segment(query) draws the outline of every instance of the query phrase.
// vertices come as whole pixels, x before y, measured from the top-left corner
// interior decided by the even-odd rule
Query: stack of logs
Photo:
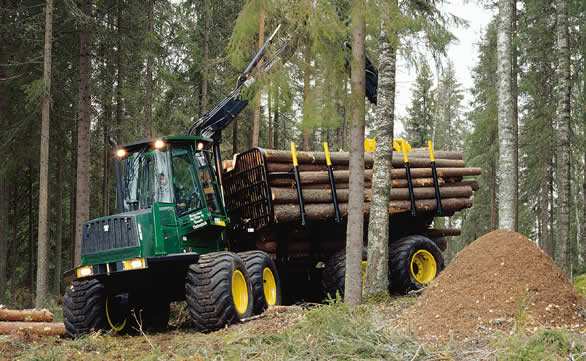
[[[15,310],[8,309],[0,306],[0,334],[30,334],[48,336],[61,336],[65,335],[65,328],[63,323],[53,322],[54,318],[52,313],[45,309]]]
[[[441,203],[444,215],[449,216],[460,210],[471,207],[473,191],[478,190],[478,182],[464,177],[478,176],[482,169],[465,167],[462,152],[438,151],[435,153],[438,179],[440,187]],[[299,168],[307,219],[316,221],[333,219],[334,213],[324,152],[298,152]],[[264,149],[272,195],[276,223],[294,222],[300,220],[300,215],[295,181],[282,173],[292,170],[291,154],[287,151]],[[410,165],[416,203],[417,213],[429,213],[436,210],[435,190],[432,175],[431,163],[426,149],[414,149],[410,154]],[[392,186],[389,213],[396,214],[410,211],[411,206],[405,167],[400,154],[393,154],[391,178]],[[331,152],[340,211],[343,216],[347,214],[349,171],[349,152]],[[372,199],[371,186],[373,159],[372,154],[365,154],[365,213],[367,213]]]

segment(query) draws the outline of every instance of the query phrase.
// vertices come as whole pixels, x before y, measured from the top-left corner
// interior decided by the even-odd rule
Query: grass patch
[[[586,296],[586,274],[582,274],[574,278],[574,284],[575,288],[580,295]]]
[[[541,360],[546,361],[569,360],[586,360],[585,347],[585,341],[583,336],[570,334],[567,330],[542,330],[533,335],[527,335],[517,334],[510,336],[503,336],[497,341],[498,355],[498,360],[509,361],[526,361]]]

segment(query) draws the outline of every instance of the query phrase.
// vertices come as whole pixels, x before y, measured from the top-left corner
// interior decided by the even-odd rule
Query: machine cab
[[[212,223],[225,225],[226,215],[222,200],[221,191],[214,166],[211,140],[202,137],[184,136],[177,136],[142,142],[121,147],[116,152],[117,163],[116,167],[118,183],[117,188],[117,203],[120,211],[125,212],[148,209],[155,205],[174,206],[177,219],[189,219],[194,220],[195,213],[200,220],[212,220]]]

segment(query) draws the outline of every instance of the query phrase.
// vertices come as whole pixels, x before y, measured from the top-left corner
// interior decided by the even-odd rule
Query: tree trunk
[[[101,191],[102,195],[102,215],[106,216],[110,214],[110,177],[111,179],[110,165],[112,152],[110,142],[109,140],[111,135],[113,106],[112,102],[113,94],[113,80],[112,75],[114,71],[114,62],[112,50],[109,45],[105,45],[105,66],[106,70],[104,80],[105,78],[105,85],[103,101],[103,115],[102,119],[103,141],[102,168],[102,187]],[[110,21],[108,19],[108,27],[111,28]]]
[[[280,112],[279,108],[280,94],[280,88],[277,84],[275,87],[274,103],[273,112],[274,113],[273,118],[274,129],[273,130],[273,144],[275,149],[280,149],[280,135],[279,137],[280,125],[279,123],[280,119]]]
[[[309,95],[311,84],[311,62],[310,49],[308,44],[305,45],[303,52],[304,65],[303,68],[303,117],[302,123],[303,143],[302,148],[304,151],[308,151],[312,150],[311,145],[311,128],[309,122],[309,117],[308,112],[310,108]]]
[[[152,72],[154,52],[153,45],[152,45],[154,34],[154,0],[148,0],[147,5],[147,32],[146,36],[147,42],[146,47],[147,55],[145,73],[145,87],[144,110],[144,136],[147,138],[152,138],[154,134],[153,131],[152,106],[153,96],[152,97],[153,89],[153,81]]]
[[[54,264],[55,266],[54,271],[53,294],[57,296],[61,295],[62,262],[63,229],[63,213],[64,170],[64,161],[62,156],[57,156],[57,174],[56,185],[57,187],[55,199],[55,207],[56,211],[55,218],[56,227],[55,234],[55,255]],[[60,150],[60,154],[64,154],[64,148],[62,144],[57,148]]]
[[[498,180],[498,196],[499,228],[514,230],[514,196],[516,191],[513,177],[514,169],[514,133],[511,88],[511,41],[512,9],[511,2],[516,0],[499,0],[498,5],[497,49],[498,105],[498,129],[499,151],[497,176]]]
[[[363,196],[364,190],[364,145],[365,119],[365,30],[365,0],[353,0],[352,5],[352,53],[351,76],[351,99],[352,109],[350,171],[349,185],[350,193],[348,205],[348,213],[346,247],[345,293],[344,298],[345,302],[351,305],[357,305],[361,303],[362,284],[361,267],[364,232],[364,200]]]
[[[116,1],[116,25],[117,29],[116,34],[116,69],[117,67],[116,76],[116,87],[115,100],[116,104],[115,113],[115,121],[116,137],[120,137],[124,105],[123,104],[123,96],[122,94],[124,86],[125,72],[125,66],[123,58],[123,40],[124,34],[122,30],[124,26],[123,19],[123,8],[124,0]]]
[[[540,196],[540,220],[542,232],[543,244],[544,252],[553,258],[554,256],[554,247],[553,243],[552,230],[549,229],[550,225],[551,210],[550,209],[550,185],[552,181],[550,177],[550,169],[549,171],[550,162],[546,161],[543,166],[543,177],[544,181],[542,182]]]
[[[7,264],[8,242],[8,209],[9,205],[8,198],[8,191],[6,175],[1,173],[0,174],[0,302],[2,302],[7,283]]]
[[[490,211],[491,230],[494,230],[498,228],[498,208],[497,191],[498,187],[497,184],[496,165],[494,161],[490,173],[490,184],[491,204]]]
[[[571,85],[570,54],[568,46],[569,37],[568,28],[568,17],[567,0],[561,0],[557,2],[557,25],[558,75],[557,77],[559,89],[558,120],[558,125],[557,178],[559,182],[558,198],[559,222],[559,230],[556,256],[558,264],[567,274],[571,276],[570,259],[570,221],[569,217],[570,201],[570,120]]]
[[[53,0],[47,0],[45,11],[45,26],[44,67],[43,76],[44,90],[42,98],[42,118],[41,129],[40,152],[39,191],[38,232],[38,237],[36,291],[36,298],[35,303],[36,307],[40,307],[47,302],[49,277],[48,260],[48,250],[49,246],[48,233],[48,196],[49,176],[48,172],[49,154],[51,87],[52,44]]]
[[[269,85],[267,107],[268,113],[268,117],[267,122],[268,120],[267,141],[267,145],[269,149],[273,149],[274,147],[274,141],[273,135],[274,137],[273,131],[274,133],[273,124],[273,119],[272,115],[273,109],[273,93],[272,88],[269,83]]]
[[[262,89],[259,89],[255,99],[254,111],[253,116],[252,140],[251,147],[258,147],[260,138],[260,131],[261,105],[261,101]],[[265,21],[265,17],[264,0],[260,0],[259,25],[259,29],[258,48],[261,49],[264,43]],[[259,62],[259,66],[261,65]]]
[[[80,57],[79,62],[80,76],[79,99],[79,117],[77,127],[77,174],[76,197],[76,207],[75,228],[76,232],[75,243],[75,253],[74,264],[79,265],[81,258],[81,251],[82,231],[83,225],[89,218],[89,214],[90,196],[89,192],[90,154],[90,143],[89,139],[90,127],[90,110],[91,104],[89,83],[91,70],[90,65],[90,43],[88,25],[83,23],[80,33]],[[87,17],[91,16],[91,0],[82,0],[82,11]]]
[[[208,83],[209,61],[209,43],[210,21],[210,0],[203,0],[202,4],[203,6],[203,15],[204,21],[203,28],[203,53],[201,77],[201,95],[200,118],[207,111],[208,105]]]
[[[513,141],[513,172],[511,175],[513,179],[514,188],[513,199],[513,230],[518,231],[519,227],[519,141],[518,118],[518,82],[517,84],[518,64],[517,23],[517,0],[511,0],[511,40],[512,44],[511,49],[511,86]]]

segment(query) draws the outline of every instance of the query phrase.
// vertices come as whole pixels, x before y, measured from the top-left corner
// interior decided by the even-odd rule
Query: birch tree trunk
[[[497,165],[498,193],[499,229],[514,230],[514,200],[516,191],[513,177],[514,169],[514,139],[513,112],[511,89],[511,37],[512,11],[511,0],[498,0],[498,6],[499,10],[497,32],[497,68],[498,86],[497,90],[498,96],[498,125],[499,155]]]
[[[375,153],[372,180],[372,193],[377,196],[372,197],[368,230],[368,262],[366,274],[365,296],[383,293],[388,291],[388,265],[389,225],[388,205],[390,201],[391,181],[390,173],[392,166],[392,149],[394,122],[395,77],[396,57],[395,50],[390,44],[388,35],[384,29],[385,24],[383,22],[379,40],[379,77],[377,97],[376,120],[376,134],[377,145]]]
[[[91,68],[90,67],[89,35],[88,24],[83,24],[80,33],[80,56],[79,63],[80,77],[79,100],[79,117],[77,127],[77,180],[76,189],[75,246],[75,253],[74,264],[79,265],[81,258],[81,251],[82,229],[83,225],[89,218],[89,207],[90,199],[89,188],[90,154],[90,143],[89,139],[90,127],[90,91],[89,84]],[[91,16],[91,0],[84,0],[82,3],[82,10],[85,16]]]
[[[511,40],[512,44],[511,49],[511,89],[512,111],[513,141],[513,172],[512,174],[514,187],[513,200],[513,230],[518,232],[519,224],[519,142],[518,119],[518,92],[517,73],[518,75],[517,42],[517,0],[511,0]]]
[[[52,33],[53,19],[53,0],[47,0],[45,11],[45,27],[44,62],[43,81],[44,89],[42,99],[42,110],[41,133],[40,156],[39,187],[38,236],[37,262],[36,295],[35,304],[38,309],[46,303],[48,294],[48,249],[49,245],[48,234],[48,196],[49,176],[48,172],[49,154],[51,87],[52,43],[53,39]]]
[[[255,102],[253,116],[252,140],[251,147],[258,147],[259,145],[260,134],[261,102],[262,89],[259,89],[257,94],[255,98]],[[264,0],[260,1],[259,24],[259,28],[258,49],[262,48],[265,40],[264,38],[265,26],[265,17]]]
[[[358,305],[361,301],[362,286],[361,267],[363,240],[364,217],[363,213],[364,197],[364,143],[365,121],[365,32],[365,0],[353,0],[352,5],[351,27],[352,31],[351,95],[352,109],[351,140],[351,151],[349,165],[350,173],[349,186],[350,192],[348,206],[347,236],[346,243],[345,302],[350,305]]]
[[[569,36],[568,29],[568,19],[567,0],[561,0],[557,2],[557,24],[558,88],[559,99],[557,117],[558,115],[558,125],[557,178],[559,182],[558,199],[559,203],[557,207],[559,212],[559,226],[556,256],[558,264],[567,274],[571,274],[570,263],[570,221],[569,217],[570,197],[570,114],[571,88],[570,57],[568,45]]]

